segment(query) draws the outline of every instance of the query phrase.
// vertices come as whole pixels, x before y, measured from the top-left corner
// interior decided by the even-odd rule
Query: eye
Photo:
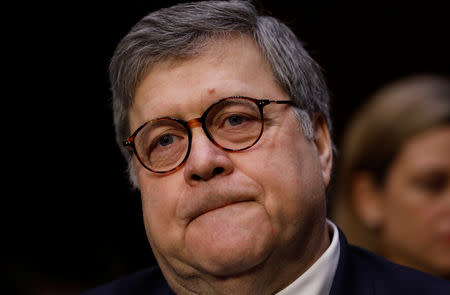
[[[411,185],[422,192],[431,197],[436,197],[444,195],[444,194],[447,189],[449,185],[449,179],[448,173],[444,170],[437,169],[432,171],[425,171],[422,173],[420,173],[411,178]]]
[[[171,144],[176,140],[175,136],[174,136],[170,134],[166,134],[159,137],[158,142],[159,145],[162,146],[167,146]]]
[[[237,115],[232,115],[226,119],[226,123],[227,121],[231,126],[235,126],[239,125],[243,123],[245,119],[243,116]]]
[[[427,176],[423,179],[421,179],[418,183],[423,190],[431,194],[438,195],[445,190],[447,183],[447,179],[446,175],[442,174],[435,174]]]
[[[153,139],[148,147],[148,150],[153,153],[154,152],[159,152],[166,151],[177,145],[179,140],[183,138],[182,136],[178,136],[175,134],[168,133],[164,133]]]
[[[260,122],[261,121],[252,114],[242,113],[233,113],[231,114],[227,114],[218,119],[216,124],[222,128],[234,128],[232,127],[246,128],[251,126],[255,123]]]

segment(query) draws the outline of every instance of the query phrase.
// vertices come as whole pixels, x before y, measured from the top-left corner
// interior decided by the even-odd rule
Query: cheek
[[[408,240],[412,239],[416,240],[418,237],[422,237],[419,239],[429,240],[434,231],[433,230],[433,220],[435,215],[433,207],[422,193],[407,185],[399,185],[387,191],[385,196],[386,200],[385,208],[386,216],[384,225],[388,235],[400,237],[400,239]]]
[[[385,208],[390,211],[393,216],[400,214],[407,219],[411,220],[428,219],[433,215],[433,202],[429,198],[423,191],[412,185],[409,185],[405,183],[400,183],[396,185],[391,187],[387,192],[387,198],[388,202]]]
[[[324,200],[323,180],[321,176],[318,162],[312,149],[306,142],[303,146],[298,146],[294,142],[281,146],[274,145],[261,151],[255,151],[249,154],[249,164],[246,168],[244,161],[239,161],[241,169],[263,187],[264,193],[264,205],[271,219],[273,225],[276,232],[282,233],[282,239],[289,239],[301,230],[300,224],[308,223],[310,212],[318,212]]]
[[[141,198],[144,223],[147,236],[155,251],[170,249],[176,246],[176,243],[170,243],[170,241],[179,240],[182,235],[182,228],[175,217],[178,190],[174,189],[173,183],[166,180],[171,177],[161,178],[154,178],[146,176],[148,177],[139,177],[141,190]]]

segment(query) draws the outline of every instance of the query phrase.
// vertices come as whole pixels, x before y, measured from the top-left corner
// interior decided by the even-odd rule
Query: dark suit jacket
[[[357,247],[352,246],[348,244],[342,231],[339,231],[340,237],[340,255],[338,265],[331,289],[330,295],[400,295],[404,294],[413,295],[425,294],[436,295],[450,295],[450,282],[415,270],[392,263],[374,254]],[[153,267],[139,272],[97,288],[88,291],[79,295],[163,295],[174,294],[170,289],[159,268]]]

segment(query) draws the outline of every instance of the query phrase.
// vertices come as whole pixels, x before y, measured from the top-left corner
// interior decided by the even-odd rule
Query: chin
[[[201,262],[198,266],[201,272],[207,273],[216,277],[235,277],[245,275],[261,268],[270,255],[271,252],[268,248],[267,251],[256,253],[248,253],[251,251],[230,251],[226,254],[224,251],[220,257],[209,257]]]
[[[212,274],[216,276],[233,276],[247,272],[261,264],[267,259],[274,250],[277,238],[274,233],[274,229],[269,217],[263,206],[250,202],[244,202],[237,205],[229,206],[209,212],[191,222],[186,230],[185,239],[185,258],[190,261],[193,266],[203,272]]]

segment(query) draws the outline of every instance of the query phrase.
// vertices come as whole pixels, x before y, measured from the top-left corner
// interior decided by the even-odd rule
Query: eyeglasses
[[[257,99],[241,96],[235,96],[221,99],[210,106],[201,117],[185,121],[176,118],[164,117],[149,121],[140,126],[129,138],[124,141],[123,145],[127,147],[134,153],[141,164],[147,169],[156,173],[167,173],[179,169],[189,156],[192,142],[192,134],[191,129],[200,125],[211,142],[223,150],[232,152],[243,151],[255,145],[262,136],[264,125],[263,107],[271,103],[293,105],[293,101],[283,100]]]

